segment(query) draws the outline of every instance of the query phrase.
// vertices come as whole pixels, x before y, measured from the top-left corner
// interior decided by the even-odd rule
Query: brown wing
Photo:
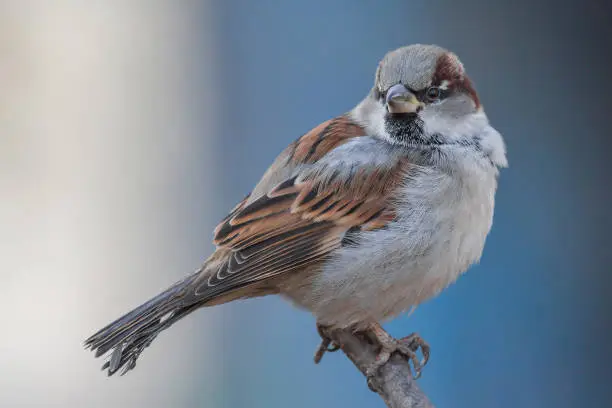
[[[371,230],[383,227],[395,217],[390,200],[407,168],[407,162],[398,159],[394,164],[383,169],[375,167],[358,169],[345,174],[324,174],[305,171],[270,188],[266,193],[251,201],[245,199],[216,227],[214,241],[226,259],[220,264],[216,273],[208,275],[206,282],[202,282],[196,290],[196,296],[201,295],[209,298],[323,261],[328,254],[341,245],[346,232],[350,230]],[[363,131],[345,117],[323,123],[289,147],[289,161],[304,163],[315,162],[328,152],[356,135],[363,135]]]
[[[336,118],[327,121],[314,128],[289,145],[277,158],[254,189],[248,201],[249,203],[265,194],[276,185],[291,177],[297,167],[314,163],[330,151],[356,137],[365,135],[364,129],[355,123],[345,114]]]
[[[364,136],[365,132],[363,128],[355,123],[346,115],[341,116],[324,122],[307,133],[291,144],[288,148],[290,152],[287,162],[292,163],[295,165],[315,162],[336,147],[355,137]]]

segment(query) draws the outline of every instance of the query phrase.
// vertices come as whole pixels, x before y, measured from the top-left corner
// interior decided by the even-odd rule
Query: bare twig
[[[393,354],[387,363],[380,367],[376,375],[370,378],[370,387],[380,395],[389,408],[433,408],[432,404],[420,389],[413,378],[411,366],[407,360],[398,354]],[[375,361],[378,354],[378,347],[363,336],[344,330],[335,330],[331,331],[325,330],[325,334],[336,344],[340,345],[341,349],[354,364],[364,375],[367,368]]]

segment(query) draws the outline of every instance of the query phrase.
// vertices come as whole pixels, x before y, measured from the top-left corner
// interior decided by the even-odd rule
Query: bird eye
[[[441,92],[439,88],[434,86],[430,87],[429,87],[426,92],[426,97],[431,101],[435,101],[439,99],[441,94]]]

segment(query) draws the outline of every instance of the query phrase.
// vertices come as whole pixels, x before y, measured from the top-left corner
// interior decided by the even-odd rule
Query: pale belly
[[[357,245],[340,249],[317,273],[312,274],[309,284],[297,293],[289,295],[295,302],[311,311],[322,324],[338,327],[362,327],[372,322],[381,322],[392,318],[434,296],[453,282],[475,262],[479,260],[492,222],[495,179],[488,185],[478,185],[476,189],[463,185],[460,194],[452,190],[453,186],[438,192],[438,196],[424,197],[420,205],[407,208],[395,223],[382,230],[367,232],[362,235]]]

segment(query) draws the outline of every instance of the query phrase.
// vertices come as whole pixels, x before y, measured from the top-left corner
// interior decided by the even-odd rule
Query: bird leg
[[[314,360],[315,364],[318,364],[321,360],[326,352],[334,352],[340,349],[340,346],[334,343],[333,341],[326,332],[326,327],[317,323],[316,327],[319,334],[322,340],[315,353]]]
[[[414,378],[416,379],[420,377],[422,368],[427,364],[430,354],[430,347],[416,332],[398,340],[392,337],[377,323],[370,325],[366,333],[381,346],[375,361],[366,369],[366,376],[369,378],[373,377],[378,371],[389,359],[393,353],[397,352],[412,362],[415,371]],[[416,353],[420,347],[424,359],[419,362]]]

